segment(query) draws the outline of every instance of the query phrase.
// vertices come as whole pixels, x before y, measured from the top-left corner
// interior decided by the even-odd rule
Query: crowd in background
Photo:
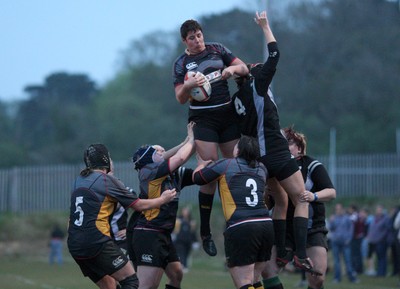
[[[394,276],[400,274],[400,236],[399,232],[400,222],[400,206],[390,208],[386,208],[380,204],[375,205],[374,210],[370,212],[369,208],[359,208],[355,205],[346,208],[340,203],[335,204],[335,211],[330,217],[327,223],[329,227],[329,243],[333,258],[333,266],[334,282],[340,282],[342,278],[342,269],[344,267],[348,280],[358,280],[357,276],[361,274],[378,277]]]

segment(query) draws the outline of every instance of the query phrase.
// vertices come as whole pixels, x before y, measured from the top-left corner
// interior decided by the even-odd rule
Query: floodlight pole
[[[336,169],[337,161],[336,163],[337,158],[336,153],[336,129],[332,127],[330,130],[329,153],[329,174],[331,178],[334,185],[336,185]]]

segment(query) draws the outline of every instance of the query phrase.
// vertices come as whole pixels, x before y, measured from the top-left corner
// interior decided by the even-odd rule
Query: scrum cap
[[[153,159],[153,154],[154,154],[156,150],[154,149],[152,145],[145,145],[137,149],[137,150],[133,155],[132,161],[133,161],[136,170],[139,170],[146,165],[154,162]]]
[[[108,150],[105,145],[101,144],[90,144],[84,153],[84,161],[87,168],[92,169],[98,168],[101,169],[106,169],[108,173],[109,172],[111,168],[111,164],[110,155]]]

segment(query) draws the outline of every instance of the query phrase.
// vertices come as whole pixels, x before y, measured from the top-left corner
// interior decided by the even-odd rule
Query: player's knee
[[[170,280],[170,284],[176,286],[180,285],[181,281],[182,283],[183,275],[183,270],[181,269],[177,270],[173,270],[172,272],[170,271],[168,275],[167,275]]]
[[[177,270],[177,271],[174,275],[174,280],[173,280],[175,284],[180,284],[182,282],[183,276],[183,271],[181,270]]]
[[[120,281],[119,280],[120,288],[123,289],[138,289],[139,285],[139,281],[137,277],[136,273],[132,275],[125,278],[124,280]]]

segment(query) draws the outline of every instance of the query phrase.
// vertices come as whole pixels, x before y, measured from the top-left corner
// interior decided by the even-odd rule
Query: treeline
[[[304,2],[290,8],[285,17],[273,18],[272,26],[281,51],[281,59],[273,84],[273,88],[280,110],[282,126],[293,125],[306,134],[309,141],[308,151],[312,154],[327,154],[329,149],[329,129],[337,128],[337,154],[395,152],[395,130],[400,127],[400,15],[398,4],[383,0],[326,0],[314,5]],[[112,80],[103,87],[99,87],[88,75],[72,74],[57,72],[51,74],[40,84],[25,87],[28,98],[14,106],[0,102],[0,147],[1,167],[37,164],[73,163],[81,161],[83,148],[90,143],[99,142],[107,143],[115,160],[128,160],[137,146],[147,143],[158,143],[168,148],[180,142],[186,134],[187,105],[180,105],[175,99],[172,81],[172,62],[183,50],[178,30],[171,32],[155,32],[133,41],[120,57],[121,68]],[[260,30],[254,23],[252,13],[235,9],[223,14],[206,16],[199,20],[202,24],[206,41],[218,41],[230,48],[234,53],[246,62],[262,62],[264,58],[264,40]],[[236,89],[232,80],[231,91]]]

